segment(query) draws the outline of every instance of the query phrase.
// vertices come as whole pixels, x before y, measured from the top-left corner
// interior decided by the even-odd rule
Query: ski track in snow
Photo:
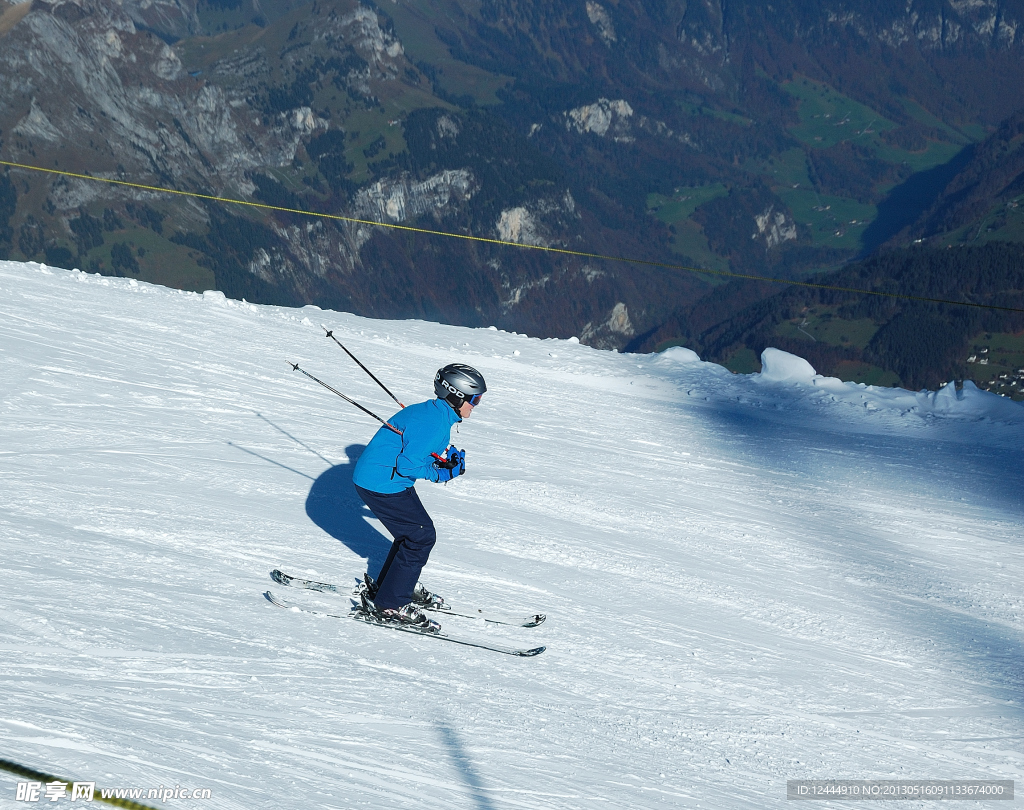
[[[1023,779],[1024,752],[1024,408],[982,392],[911,394],[808,378],[782,381],[730,373],[677,350],[653,357],[600,352],[575,343],[417,322],[374,321],[340,313],[258,306],[86,274],[0,262],[0,565],[7,587],[0,627],[0,756],[43,771],[108,787],[211,787],[210,808],[733,808],[781,806],[787,778]],[[423,580],[459,604],[549,615],[535,630],[447,618],[447,628],[548,650],[523,660],[273,607],[263,598],[272,568],[346,585],[381,562],[389,544],[350,490],[350,460],[375,432],[372,420],[288,368],[292,360],[387,418],[389,400],[318,328],[322,321],[406,403],[430,397],[433,370],[456,359],[479,367],[491,385],[483,403],[452,439],[467,450],[467,476],[447,486],[417,485],[440,535]],[[349,602],[333,595],[286,590],[290,600],[337,611]],[[0,773],[0,805],[13,802],[16,777]]]

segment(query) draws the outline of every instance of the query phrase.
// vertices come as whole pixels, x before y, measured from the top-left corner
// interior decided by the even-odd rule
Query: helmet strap
[[[443,400],[452,407],[456,414],[462,416],[458,413],[464,401],[457,398],[455,394],[449,393],[447,397]]]

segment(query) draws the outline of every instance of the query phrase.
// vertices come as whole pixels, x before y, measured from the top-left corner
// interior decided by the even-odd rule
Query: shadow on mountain
[[[903,183],[892,189],[889,194],[878,206],[877,218],[864,230],[861,239],[861,251],[858,258],[867,256],[905,228],[911,225],[933,206],[949,183],[967,165],[974,153],[975,145],[970,143],[948,162],[914,174]]]
[[[355,492],[352,480],[355,464],[366,445],[354,444],[345,448],[349,463],[335,465],[316,478],[308,494],[305,507],[308,517],[320,528],[366,560],[368,571],[378,571],[382,565],[392,544],[366,521],[372,514]]]

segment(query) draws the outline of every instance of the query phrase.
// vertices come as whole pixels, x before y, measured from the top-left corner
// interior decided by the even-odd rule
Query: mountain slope
[[[433,92],[424,74],[407,60],[390,18],[351,0],[302,5],[258,24],[180,40],[173,47],[137,25],[128,8],[100,0],[35,5],[5,36],[6,86],[0,88],[0,126],[7,134],[3,156],[28,165],[55,165],[106,177],[394,224],[417,223],[435,229],[562,247],[579,246],[651,259],[668,258],[664,227],[642,210],[631,213],[609,194],[575,199],[563,168],[500,118],[478,109],[460,110]],[[594,344],[618,346],[633,335],[630,321],[611,317],[628,305],[634,323],[658,318],[672,298],[694,299],[706,285],[691,276],[625,270],[611,263],[529,255],[432,238],[411,239],[355,225],[187,201],[146,191],[16,171],[5,181],[16,197],[8,232],[0,233],[0,253],[195,289],[215,286],[236,297],[287,304],[309,301],[376,314],[480,324],[499,321],[543,334],[585,332]],[[433,149],[433,141],[447,145],[443,161],[416,148]],[[58,73],[44,69],[53,60],[68,67]]]
[[[734,314],[730,312],[744,293],[739,286],[725,287],[693,309],[685,320],[701,326],[680,338],[680,321],[668,322],[664,328],[644,337],[648,349],[679,341],[700,349],[709,359],[728,363],[736,370],[754,371],[749,362],[768,346],[777,346],[807,357],[821,372],[846,379],[912,388],[935,387],[950,379],[970,379],[1018,399],[1024,399],[1024,283],[1024,255],[1019,244],[994,241],[978,245],[935,248],[922,246],[886,252],[812,279],[824,288],[789,287],[780,290],[764,283],[760,295],[749,291],[747,305]],[[961,301],[974,306],[943,304],[934,301]],[[867,290],[868,294],[842,292],[843,288]],[[981,356],[985,364],[974,363]]]
[[[973,150],[969,161],[949,182],[940,197],[903,236],[905,240],[913,237],[948,244],[975,244],[990,241],[1007,241],[1024,242],[1024,168],[1024,109],[1002,122],[995,132]]]
[[[872,389],[817,377],[798,359],[769,351],[765,375],[733,375],[680,349],[655,357],[602,352],[571,342],[416,322],[374,321],[333,312],[258,306],[94,275],[3,262],[0,266],[0,544],[5,572],[0,748],[5,759],[101,786],[210,788],[216,808],[444,806],[458,808],[716,807],[782,807],[789,778],[1022,778],[1020,707],[1023,668],[1021,406],[978,391],[925,393]],[[548,613],[547,623],[533,630],[461,624],[463,631],[549,646],[538,659],[512,660],[365,626],[282,611],[262,599],[273,567],[343,583],[380,564],[388,545],[350,490],[351,462],[375,430],[373,421],[288,368],[291,359],[386,415],[386,397],[318,328],[321,320],[406,402],[429,396],[433,368],[457,359],[482,369],[490,390],[454,439],[467,449],[467,475],[448,486],[418,487],[441,532],[423,581],[455,602]],[[296,593],[304,603],[343,608],[345,600]],[[16,779],[2,773],[0,790],[12,797]]]
[[[875,248],[935,203],[931,216],[955,216],[942,207],[961,198],[987,217],[984,233],[1007,240],[1020,230],[1012,190],[964,175],[947,200],[925,195],[912,213],[904,204],[910,191],[936,185],[990,148],[980,142],[1013,111],[1023,75],[1020,0],[949,4],[917,0],[899,8],[883,3],[687,3],[421,0],[377,5],[350,0],[260,4],[246,0],[58,0],[0,7],[0,159],[43,168],[361,220],[365,224],[213,202],[19,169],[0,174],[0,255],[196,290],[216,288],[235,298],[287,306],[311,302],[368,315],[503,327],[540,336],[578,336],[590,346],[622,349],[701,332],[711,309],[728,318],[768,291],[754,284],[727,301],[714,278],[692,272],[516,249],[524,244],[734,273],[797,277],[832,268]],[[366,221],[496,240],[477,242],[367,226]],[[993,193],[997,211],[977,207]]]

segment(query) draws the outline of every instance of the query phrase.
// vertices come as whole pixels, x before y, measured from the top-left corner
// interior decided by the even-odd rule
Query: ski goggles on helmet
[[[482,399],[483,393],[465,397],[465,402],[469,403],[471,406],[476,407]]]

